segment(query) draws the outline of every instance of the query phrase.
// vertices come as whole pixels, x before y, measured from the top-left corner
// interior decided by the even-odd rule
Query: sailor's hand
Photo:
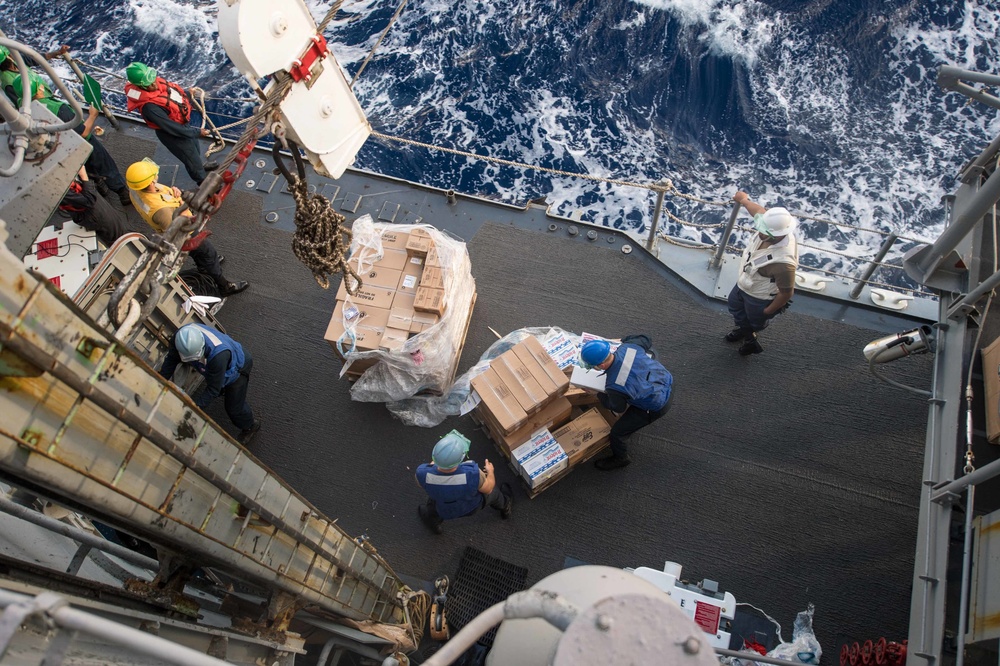
[[[485,459],[484,462],[484,468],[487,474],[493,474],[493,472],[494,468],[492,463],[487,459]]]
[[[51,60],[62,56],[70,51],[70,45],[62,45],[59,49],[43,54],[46,60]]]
[[[96,106],[90,106],[88,112],[88,116],[91,118],[97,118],[100,113]]]
[[[203,127],[200,131],[200,135],[202,138],[206,138],[211,136],[211,134],[209,130]]]
[[[733,201],[739,204],[743,204],[749,199],[749,195],[745,192],[739,191],[732,197]]]
[[[182,193],[180,189],[176,187],[172,187],[171,189],[173,196],[177,198],[181,198],[182,197]]]

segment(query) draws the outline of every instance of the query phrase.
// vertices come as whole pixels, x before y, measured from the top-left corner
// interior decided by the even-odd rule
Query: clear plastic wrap
[[[482,355],[477,363],[462,375],[440,396],[416,396],[387,403],[387,408],[405,424],[426,427],[434,427],[443,422],[447,417],[460,415],[472,408],[467,403],[470,396],[472,378],[485,371],[491,361],[530,335],[535,337],[544,344],[550,336],[561,334],[578,343],[580,336],[555,327],[532,328],[515,330],[492,344]]]
[[[822,650],[813,630],[812,622],[815,608],[813,604],[809,604],[806,610],[798,613],[793,626],[792,642],[787,643],[783,642],[770,651],[767,656],[780,659],[814,665],[819,664],[822,654]]]
[[[376,361],[354,384],[351,390],[352,400],[367,402],[392,402],[411,397],[424,390],[446,393],[452,381],[457,353],[464,341],[464,335],[476,291],[465,243],[427,225],[406,225],[373,223],[370,216],[366,215],[354,221],[351,257],[359,261],[362,275],[382,254],[381,236],[384,231],[409,232],[420,227],[428,232],[435,244],[442,268],[446,309],[438,322],[405,342],[399,350],[360,351],[351,348],[350,342],[355,328],[352,322],[344,320],[345,334],[342,347],[346,360],[341,376],[353,365]],[[348,296],[344,310],[350,314],[352,297]]]

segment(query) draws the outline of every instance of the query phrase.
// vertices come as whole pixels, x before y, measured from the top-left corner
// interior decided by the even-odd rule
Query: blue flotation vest
[[[614,354],[614,361],[606,372],[606,390],[613,390],[625,395],[630,405],[647,411],[656,412],[662,409],[667,403],[670,397],[672,385],[672,375],[657,361],[649,357],[640,346],[625,343],[620,345]]]
[[[435,502],[438,515],[443,519],[452,519],[468,515],[481,508],[483,500],[479,491],[480,471],[476,461],[465,461],[453,472],[443,473],[432,463],[421,464],[417,469],[416,476],[420,485]]]
[[[207,365],[215,356],[223,351],[229,351],[231,355],[229,364],[226,372],[223,386],[227,386],[237,379],[245,361],[244,352],[240,344],[230,337],[212,328],[196,324],[194,325],[204,334],[206,347],[205,360],[191,363],[200,374],[204,375],[207,370]]]

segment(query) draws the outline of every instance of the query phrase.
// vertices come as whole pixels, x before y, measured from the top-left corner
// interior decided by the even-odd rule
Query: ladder
[[[193,402],[73,304],[44,278],[28,272],[4,244],[7,230],[0,224],[0,475],[76,507],[95,518],[147,540],[200,566],[211,566],[302,602],[305,606],[359,621],[396,624],[406,623],[400,579],[369,545],[359,544],[199,411]]]

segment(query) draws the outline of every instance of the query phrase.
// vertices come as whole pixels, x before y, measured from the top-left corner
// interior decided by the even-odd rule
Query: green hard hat
[[[39,75],[30,69],[28,73],[30,85],[29,97],[33,100],[37,94],[40,87],[45,87],[44,83]],[[22,78],[19,73],[13,80],[12,85],[19,98],[21,97],[22,87]]]
[[[134,62],[126,67],[126,76],[128,81],[134,85],[142,87],[147,87],[153,84],[157,77],[157,71],[141,62]]]
[[[6,60],[10,56],[10,52],[8,48],[0,44],[0,63]]]
[[[450,469],[456,467],[461,464],[468,452],[470,445],[470,441],[459,433],[457,430],[453,430],[437,442],[432,453],[432,460],[439,469]]]

